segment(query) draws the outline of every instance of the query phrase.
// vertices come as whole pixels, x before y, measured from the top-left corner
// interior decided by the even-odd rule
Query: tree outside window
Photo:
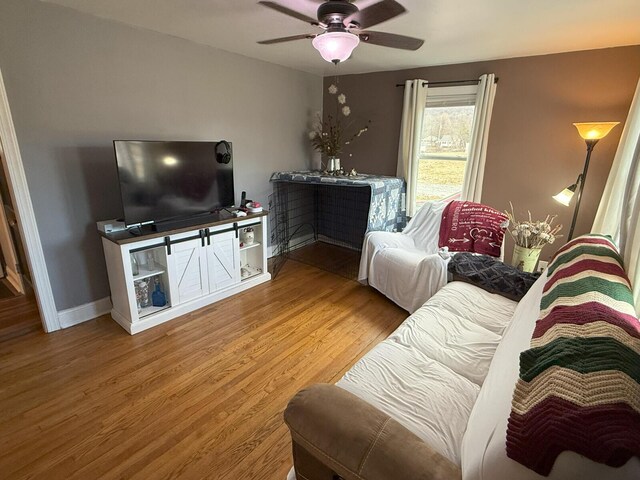
[[[461,194],[466,163],[468,155],[475,109],[475,92],[469,93],[469,89],[460,91],[459,87],[432,88],[435,93],[428,93],[426,108],[424,112],[420,151],[416,197],[416,204],[418,208],[428,201],[455,199]],[[461,93],[456,94],[455,88]]]

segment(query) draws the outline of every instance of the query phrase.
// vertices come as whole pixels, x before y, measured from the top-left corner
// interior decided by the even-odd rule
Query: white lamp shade
[[[562,191],[553,197],[553,199],[562,204],[562,205],[569,206],[572,198],[574,194],[575,186],[573,190],[569,187],[570,188],[566,188]]]
[[[312,44],[326,61],[334,63],[343,62],[349,58],[358,44],[360,40],[358,36],[354,34],[346,32],[327,32],[317,36],[313,39]]]

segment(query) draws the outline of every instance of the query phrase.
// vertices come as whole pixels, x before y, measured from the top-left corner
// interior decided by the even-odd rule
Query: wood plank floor
[[[277,279],[136,336],[129,336],[107,316],[50,335],[35,331],[0,343],[0,477],[8,479],[38,478],[55,479],[284,479],[290,465],[290,441],[281,414],[287,402],[301,387],[318,382],[334,382],[358,359],[395,329],[409,315],[366,286],[291,260],[282,269]]]
[[[19,295],[8,298],[4,298],[0,299],[0,344],[12,338],[18,337],[33,332],[38,332],[43,333],[42,323],[40,317],[35,297],[33,291],[29,289],[26,295]]]
[[[5,277],[0,280],[0,300],[13,298],[19,295],[17,291],[13,287]]]
[[[361,252],[356,250],[334,245],[320,241],[318,241],[294,250],[288,253],[288,258],[309,265],[317,267],[352,280],[356,280],[358,276],[359,265]]]

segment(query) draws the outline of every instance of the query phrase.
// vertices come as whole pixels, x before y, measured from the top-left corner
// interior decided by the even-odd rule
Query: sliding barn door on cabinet
[[[172,296],[176,291],[178,297],[177,302],[182,303],[203,296],[209,292],[206,264],[206,254],[200,239],[195,239],[171,245],[171,253],[168,257],[169,268],[171,268],[170,279]]]
[[[211,237],[211,245],[207,247],[207,255],[209,282],[209,288],[211,292],[217,291],[222,289],[239,283],[240,279],[239,250],[239,242],[234,231],[219,234],[213,234]]]

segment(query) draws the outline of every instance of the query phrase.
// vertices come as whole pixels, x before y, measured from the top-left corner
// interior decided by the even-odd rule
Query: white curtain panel
[[[407,186],[406,199],[407,215],[413,216],[415,212],[416,200],[415,201],[417,184],[419,161],[420,144],[424,112],[426,106],[427,88],[427,81],[420,79],[405,81],[404,97],[397,167],[397,176],[405,179]]]
[[[625,267],[633,285],[636,310],[640,316],[640,157],[640,81],[639,81],[605,188],[592,229],[592,233],[609,234],[617,243],[624,258]]]
[[[480,77],[476,99],[474,120],[473,123],[469,154],[465,171],[461,199],[466,201],[481,202],[482,190],[490,124],[496,91],[495,74],[485,74]]]

